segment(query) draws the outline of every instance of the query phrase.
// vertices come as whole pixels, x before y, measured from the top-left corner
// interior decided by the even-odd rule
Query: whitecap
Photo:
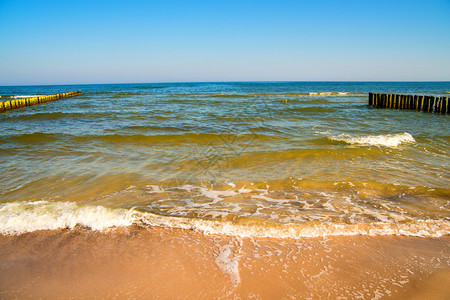
[[[58,202],[37,201],[33,202],[16,202],[0,204],[0,234],[14,234],[42,230],[66,228],[73,228],[78,225],[89,228],[93,230],[102,230],[108,228],[132,225],[135,220],[134,210],[120,209],[112,209],[101,206],[79,206],[73,202]]]
[[[59,202],[38,201],[34,202],[17,202],[0,204],[0,234],[18,234],[40,230],[51,230],[65,228],[71,229],[78,225],[94,230],[100,231],[111,228],[124,227],[132,225],[151,226],[194,230],[207,234],[217,234],[241,237],[299,238],[344,235],[402,235],[428,237],[440,237],[450,234],[450,222],[445,220],[428,220],[412,219],[407,222],[385,222],[380,217],[377,222],[347,224],[343,223],[335,223],[323,220],[319,223],[313,220],[309,222],[289,223],[256,222],[251,219],[247,221],[231,222],[230,221],[160,215],[147,212],[140,212],[134,209],[110,208],[92,205],[80,206],[73,202]]]
[[[414,143],[415,141],[414,137],[410,133],[405,132],[398,134],[378,135],[374,135],[355,137],[330,137],[331,140],[344,142],[348,144],[355,145],[378,146],[392,147],[396,147],[402,144],[410,143]]]

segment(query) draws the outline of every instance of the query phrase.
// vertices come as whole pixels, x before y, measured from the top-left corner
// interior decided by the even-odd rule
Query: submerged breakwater
[[[448,97],[416,95],[383,94],[369,93],[369,104],[378,108],[406,109],[414,110],[432,113],[445,114],[450,114],[450,107]]]
[[[75,91],[73,92],[68,92],[49,95],[36,96],[30,97],[17,98],[5,101],[0,102],[0,113],[5,111],[24,107],[29,106],[37,105],[39,104],[66,98],[77,96],[83,93],[80,91]]]

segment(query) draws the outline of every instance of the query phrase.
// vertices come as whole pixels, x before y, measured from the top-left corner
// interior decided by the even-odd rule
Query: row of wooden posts
[[[73,91],[75,92],[57,93],[59,94],[37,96],[26,98],[13,99],[1,102],[0,103],[0,112],[4,112],[4,111],[23,107],[35,105],[65,98],[81,95],[83,93],[80,91]]]
[[[444,114],[449,114],[450,108],[450,100],[446,97],[427,96],[419,95],[405,95],[391,94],[373,93],[369,93],[369,105],[379,108],[406,109],[411,109],[426,112]]]

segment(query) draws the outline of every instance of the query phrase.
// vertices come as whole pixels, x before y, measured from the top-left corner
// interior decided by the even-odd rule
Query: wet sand
[[[160,228],[143,228],[135,226],[102,232],[83,229],[40,231],[13,236],[0,236],[0,299],[68,299],[127,299],[134,298],[157,299],[384,299],[450,299],[450,238],[429,239],[410,237],[384,236],[380,237],[352,236],[294,239],[242,238],[226,236],[209,235],[187,230]]]

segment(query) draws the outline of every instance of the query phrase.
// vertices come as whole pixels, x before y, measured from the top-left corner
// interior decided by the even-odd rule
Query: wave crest
[[[391,147],[396,147],[402,144],[409,143],[414,143],[415,141],[414,137],[410,134],[406,132],[399,134],[377,135],[364,136],[358,137],[346,137],[336,138],[332,137],[331,140],[336,141],[343,142],[352,145],[380,146]]]
[[[118,209],[111,209],[101,206],[87,206],[81,207],[72,202],[59,202],[37,201],[35,202],[21,202],[5,203],[0,205],[0,234],[14,234],[34,231],[37,230],[50,230],[62,228],[73,228],[78,225],[79,226],[87,227],[93,230],[103,230],[107,228],[132,225],[135,220],[134,210]]]
[[[140,212],[133,209],[114,209],[101,206],[79,206],[72,202],[59,202],[38,201],[34,202],[20,202],[0,204],[0,234],[18,234],[40,230],[52,230],[64,228],[72,229],[78,225],[95,230],[104,230],[109,228],[130,226],[134,224],[144,226],[153,226],[194,230],[207,234],[218,234],[247,237],[295,238],[346,235],[402,235],[428,237],[440,237],[450,234],[450,222],[443,220],[417,220],[407,223],[392,223],[378,222],[359,224],[331,223],[327,222],[297,223],[277,224],[249,219],[244,219],[234,222],[158,215],[146,212]]]

